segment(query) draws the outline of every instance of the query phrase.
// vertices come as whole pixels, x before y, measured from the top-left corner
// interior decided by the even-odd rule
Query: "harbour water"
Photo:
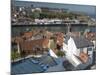
[[[49,25],[12,25],[11,34],[12,32],[12,37],[15,36],[21,35],[20,34],[20,33],[33,30],[38,29],[45,29],[52,32],[60,32],[67,33],[65,32],[69,29],[68,28],[65,24],[51,24]],[[81,32],[82,31],[83,32],[87,29],[93,32],[96,32],[96,26],[89,26],[85,24],[83,25],[84,24],[79,24],[77,25],[71,25],[71,31],[74,32]]]

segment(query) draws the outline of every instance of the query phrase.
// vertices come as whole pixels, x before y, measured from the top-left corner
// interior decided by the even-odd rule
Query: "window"
[[[88,51],[92,51],[93,50],[91,46],[90,48],[89,46]]]

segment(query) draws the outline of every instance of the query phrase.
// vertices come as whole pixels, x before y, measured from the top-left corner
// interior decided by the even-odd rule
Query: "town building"
[[[22,52],[24,51],[26,55],[32,54],[36,54],[34,55],[39,54],[43,54],[44,51],[48,51],[49,43],[49,39],[37,39],[39,40],[35,40],[25,41],[20,43],[20,48]]]
[[[71,63],[76,67],[79,65],[85,63],[83,64],[89,63],[89,64],[93,62],[93,58],[92,60],[93,56],[93,53],[94,47],[93,43],[86,39],[87,38],[81,37],[77,37],[69,35],[66,35],[65,38],[63,46],[63,50],[66,52],[66,56],[68,57],[66,57],[70,62]],[[89,61],[91,58],[91,62]]]

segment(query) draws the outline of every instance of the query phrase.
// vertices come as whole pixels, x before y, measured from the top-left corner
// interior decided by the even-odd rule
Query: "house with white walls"
[[[86,39],[87,38],[81,37],[77,37],[69,35],[67,35],[64,37],[63,50],[64,51],[66,55],[66,59],[75,67],[77,67],[81,64],[87,64],[85,66],[91,64],[93,59],[93,50],[94,46],[93,43]],[[82,67],[86,68],[84,66]]]

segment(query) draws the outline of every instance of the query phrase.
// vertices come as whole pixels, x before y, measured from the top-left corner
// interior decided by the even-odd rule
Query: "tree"
[[[16,55],[14,51],[12,52],[11,53],[11,60],[13,60],[14,61],[16,57]]]
[[[30,18],[35,19],[35,14],[33,12],[30,16]]]
[[[13,50],[11,53],[11,60],[13,60],[13,61],[21,56],[20,55],[16,50]]]
[[[58,54],[56,55],[61,57],[65,56],[65,53],[64,52],[59,50],[59,52],[58,50],[56,54]]]
[[[40,16],[40,12],[33,12],[30,16],[30,18],[35,19],[35,18],[39,18]]]

